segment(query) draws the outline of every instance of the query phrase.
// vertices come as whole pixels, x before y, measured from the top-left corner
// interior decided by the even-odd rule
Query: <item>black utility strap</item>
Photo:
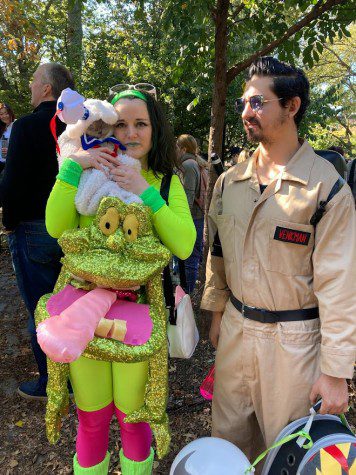
[[[214,256],[219,257],[223,257],[223,253],[221,243],[218,232],[218,230],[215,234],[213,243],[211,251],[211,255]]]
[[[352,162],[348,179],[348,185],[349,185],[352,190],[354,186],[355,176],[356,160],[355,158]]]
[[[320,201],[319,206],[313,215],[310,220],[310,224],[311,224],[315,227],[319,222],[323,216],[324,215],[326,206],[331,200],[341,189],[344,185],[345,184],[345,180],[341,177],[340,176],[333,186],[326,200],[324,201]]]
[[[223,253],[220,238],[218,232],[219,231],[217,231],[214,237],[213,245],[212,246],[211,255],[217,257],[223,257]],[[223,194],[225,183],[225,175],[222,180],[221,189],[221,199]]]
[[[171,181],[173,175],[171,174],[167,175],[164,175],[161,182],[160,190],[160,194],[162,198],[163,198],[167,205],[168,207],[169,203],[169,193]]]
[[[169,265],[167,265],[163,271],[163,289],[166,306],[169,310],[169,320],[171,324],[175,324],[175,316],[174,312],[175,302],[173,285]],[[169,192],[172,176],[172,174],[163,176],[161,183],[160,192],[161,197],[165,200],[168,207],[169,203]]]

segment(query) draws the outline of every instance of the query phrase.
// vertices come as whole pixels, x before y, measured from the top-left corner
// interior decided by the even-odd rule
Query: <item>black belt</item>
[[[263,323],[274,323],[286,321],[296,321],[309,320],[319,318],[319,312],[318,307],[303,309],[293,310],[271,311],[246,305],[241,302],[236,298],[232,294],[230,299],[235,308],[245,317],[249,319]]]

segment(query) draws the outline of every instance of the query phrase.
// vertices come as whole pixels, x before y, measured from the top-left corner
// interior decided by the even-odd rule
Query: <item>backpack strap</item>
[[[339,177],[338,179],[333,186],[326,200],[324,201],[320,201],[319,205],[317,209],[313,215],[310,220],[310,224],[312,224],[315,228],[323,216],[324,215],[326,206],[331,200],[341,189],[346,182],[345,181],[342,177]]]
[[[175,314],[174,310],[175,306],[175,301],[173,285],[169,265],[167,265],[163,271],[163,290],[165,301],[166,306],[169,310],[169,320],[171,324],[175,324]],[[165,201],[168,207],[169,203],[169,193],[171,181],[173,174],[163,175],[160,188],[160,194]]]
[[[352,162],[349,175],[348,180],[347,182],[351,189],[353,189],[354,185],[355,177],[356,159],[355,158]]]
[[[165,201],[168,207],[169,203],[169,193],[171,181],[173,174],[174,173],[170,173],[172,174],[164,175],[161,182],[160,190],[160,194],[161,196]]]
[[[197,165],[199,173],[198,174],[198,179],[199,181],[197,190],[194,197],[194,203],[200,208],[201,208],[198,202],[198,199],[200,195],[203,177],[202,176],[203,170],[202,172],[203,166],[198,163],[197,160],[196,160],[192,158],[189,158],[185,160],[181,163],[193,163],[196,165]]]
[[[225,175],[222,180],[221,193],[221,198],[224,190],[225,182],[226,175]]]
[[[220,238],[218,232],[218,230],[215,234],[212,248],[211,253],[212,256],[221,257],[223,257],[223,253]],[[221,197],[222,197],[224,189],[225,183],[225,179],[226,175],[225,175],[222,180],[221,191]]]

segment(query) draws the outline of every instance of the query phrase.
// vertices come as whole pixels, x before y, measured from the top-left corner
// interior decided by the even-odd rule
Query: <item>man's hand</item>
[[[319,395],[323,400],[319,413],[322,414],[340,414],[348,411],[348,389],[346,379],[334,377],[322,374],[314,384],[310,394],[310,400],[312,404],[316,403]]]
[[[215,349],[217,348],[219,338],[221,322],[223,312],[213,312],[213,315],[210,329],[209,334],[209,338],[211,342]]]

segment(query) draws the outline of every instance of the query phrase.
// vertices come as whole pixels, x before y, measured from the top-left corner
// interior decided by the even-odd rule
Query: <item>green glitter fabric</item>
[[[135,203],[128,205],[116,198],[108,197],[102,200],[95,218],[89,227],[65,231],[59,240],[65,256],[62,260],[63,266],[54,290],[56,294],[69,284],[89,291],[97,286],[112,289],[122,289],[136,287],[144,288],[145,298],[150,307],[150,315],[153,322],[153,329],[150,339],[142,346],[130,346],[116,340],[96,337],[88,344],[83,354],[87,358],[112,362],[123,362],[128,363],[149,360],[149,378],[146,386],[144,406],[128,415],[124,421],[132,423],[143,422],[149,423],[155,435],[158,457],[162,458],[169,450],[170,436],[166,407],[168,396],[168,373],[167,322],[162,285],[161,271],[168,263],[171,256],[167,248],[161,244],[154,231],[152,224],[152,211],[144,205]],[[69,401],[67,385],[69,374],[69,364],[54,362],[48,359],[48,373],[46,423],[47,437],[52,444],[59,440],[62,415],[66,413]],[[54,294],[47,294],[40,299],[35,313],[36,325],[50,317],[46,307],[48,299]]]

